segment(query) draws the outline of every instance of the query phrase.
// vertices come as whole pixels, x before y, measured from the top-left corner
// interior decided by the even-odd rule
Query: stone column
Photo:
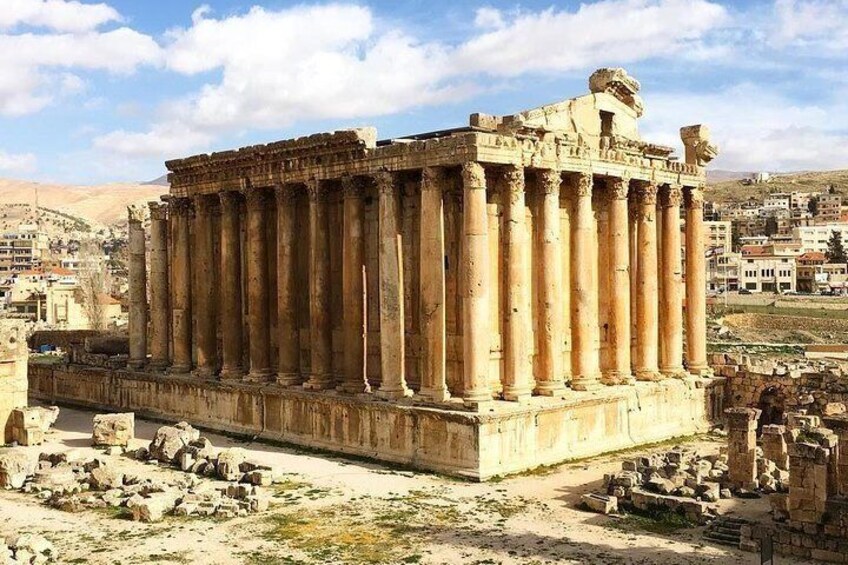
[[[377,395],[390,400],[413,394],[407,387],[405,379],[405,350],[404,303],[401,236],[398,223],[397,197],[392,173],[385,172],[376,176],[379,198],[379,290],[381,373],[381,382]]]
[[[297,316],[297,298],[300,291],[297,287],[297,259],[296,246],[303,244],[303,238],[296,230],[296,188],[292,185],[278,185],[275,190],[277,209],[277,257],[278,359],[277,383],[284,386],[295,386],[301,384],[299,326]]]
[[[593,270],[598,258],[593,248],[595,227],[593,221],[592,197],[593,181],[591,173],[581,173],[575,176],[576,184],[574,188],[574,212],[572,220],[571,265],[572,283],[571,287],[572,367],[572,386],[574,390],[585,391],[597,389],[600,385],[600,375],[598,311],[598,290],[593,284]]]
[[[682,201],[682,191],[678,185],[666,185],[663,190],[662,207],[662,243],[661,247],[662,261],[660,307],[662,314],[660,329],[662,346],[659,367],[663,375],[671,377],[682,377],[686,375],[683,369],[683,280],[681,250],[680,208]]]
[[[244,376],[243,357],[243,326],[242,285],[241,214],[241,193],[234,191],[227,191],[219,193],[222,208],[220,257],[221,273],[222,345],[222,367],[220,375],[222,379],[239,379]]]
[[[818,428],[808,431],[809,439],[788,445],[790,463],[788,505],[790,521],[797,523],[798,529],[805,524],[820,524],[824,522],[827,511],[827,503],[829,496],[836,494],[838,487],[838,478],[833,458],[838,447],[838,439],[829,429]]]
[[[635,375],[638,355],[637,335],[638,337],[638,302],[639,298],[638,293],[638,204],[635,189],[631,187],[628,199],[629,223],[630,278],[630,285],[629,289],[630,299],[630,317],[631,321],[630,328],[631,337],[630,340],[631,372]]]
[[[489,321],[489,311],[490,289],[488,219],[485,170],[478,162],[466,162],[462,166],[463,189],[463,236],[461,253],[464,260],[461,285],[463,316],[463,401],[470,407],[477,407],[481,404],[492,400],[492,393],[488,385],[491,350],[491,341]]]
[[[788,471],[789,466],[786,437],[786,429],[784,425],[764,425],[762,428],[761,441],[764,458],[773,461],[777,467],[782,470]]]
[[[837,483],[836,488],[837,494],[844,497],[848,495],[848,414],[844,413],[832,416],[825,416],[823,419],[825,425],[837,435],[838,439],[838,450],[836,463],[837,467]]]
[[[128,298],[129,302],[129,355],[128,366],[133,369],[141,369],[147,363],[147,329],[148,321],[147,280],[145,234],[142,223],[144,218],[144,207],[135,205],[128,207],[128,240],[129,262],[128,268],[129,282]]]
[[[658,369],[658,274],[656,211],[657,188],[654,184],[640,182],[637,194],[638,200],[637,225],[638,237],[637,318],[637,342],[636,379],[645,381],[658,380],[660,376]]]
[[[363,178],[342,177],[343,200],[343,277],[343,329],[344,351],[344,381],[337,387],[341,391],[351,393],[363,393],[369,390],[366,375],[366,356],[365,297],[364,275],[365,271],[365,242],[363,226],[364,206]]]
[[[624,384],[634,382],[631,371],[630,246],[628,221],[629,217],[628,203],[629,178],[616,178],[610,180],[609,225],[609,254],[610,277],[609,312],[609,355],[610,369],[608,377],[612,384]]]
[[[424,168],[422,172],[421,183],[419,267],[420,271],[420,302],[421,324],[421,381],[420,396],[431,401],[446,401],[450,396],[446,383],[446,312],[445,308],[446,296],[443,192],[444,171],[434,168]]]
[[[247,202],[247,289],[248,311],[249,353],[249,372],[246,378],[252,381],[267,381],[271,375],[270,358],[270,328],[268,258],[267,241],[267,211],[269,191],[248,187],[245,197]]]
[[[728,444],[728,479],[732,486],[736,488],[752,489],[757,487],[756,440],[757,421],[761,413],[759,409],[737,407],[725,409],[728,432],[727,438]]]
[[[195,315],[196,331],[196,363],[195,374],[202,378],[212,378],[218,369],[217,346],[217,335],[214,298],[215,279],[214,274],[214,243],[213,224],[214,204],[211,196],[202,195],[195,197],[195,227],[194,231],[195,241],[194,253],[192,257],[192,271],[194,275],[193,311]]]
[[[174,234],[172,264],[173,288],[172,305],[172,320],[173,362],[169,372],[177,374],[190,372],[192,367],[191,261],[191,250],[189,222],[191,203],[189,198],[172,198],[169,203],[171,220],[174,224],[173,234]]]
[[[540,307],[538,329],[539,333],[537,358],[539,367],[536,380],[536,393],[545,396],[558,396],[564,392],[563,341],[564,326],[563,317],[563,299],[564,289],[562,271],[562,246],[560,238],[561,225],[560,216],[560,195],[562,179],[560,171],[547,169],[538,171],[538,182],[541,199],[539,219],[541,236],[538,264],[541,271],[540,296]]]
[[[689,373],[703,375],[709,372],[706,353],[706,269],[703,215],[703,187],[689,187],[686,194],[686,315],[687,363]]]
[[[169,365],[169,322],[170,318],[169,305],[170,298],[168,260],[168,227],[167,204],[157,202],[150,202],[151,228],[150,278],[151,286],[150,291],[151,329],[151,366],[158,369],[163,369]]]
[[[525,183],[523,166],[507,168],[504,174],[505,203],[504,214],[505,272],[506,278],[504,317],[504,372],[502,376],[503,388],[502,396],[506,400],[525,402],[531,397],[532,387],[531,379],[532,371],[531,348],[531,277],[529,256],[530,246],[526,222]]]
[[[310,212],[310,252],[309,256],[310,270],[309,284],[310,300],[310,375],[303,387],[312,390],[326,390],[335,386],[332,370],[332,328],[330,318],[330,261],[328,213],[328,205],[326,187],[322,181],[312,180],[307,184]]]

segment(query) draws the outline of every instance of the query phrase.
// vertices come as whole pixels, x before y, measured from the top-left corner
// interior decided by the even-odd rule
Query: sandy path
[[[434,475],[394,470],[377,465],[262,444],[241,442],[215,434],[206,434],[216,447],[240,445],[251,452],[251,456],[279,466],[288,473],[286,482],[275,487],[277,494],[269,514],[229,520],[170,518],[159,524],[137,524],[102,510],[71,514],[43,506],[33,495],[0,491],[0,535],[19,530],[45,533],[56,545],[64,563],[200,563],[204,564],[267,563],[469,563],[482,564],[592,563],[685,564],[708,563],[759,563],[759,556],[705,543],[698,528],[657,535],[632,526],[629,521],[584,512],[573,508],[580,495],[599,486],[604,473],[618,469],[623,456],[602,457],[558,467],[543,474],[532,474],[484,484],[468,483]],[[55,431],[42,450],[89,449],[92,412],[63,409]],[[765,517],[767,506],[763,501],[723,501],[722,511],[753,517]],[[136,421],[136,446],[146,445],[159,423]],[[121,463],[139,473],[179,473],[121,458]],[[705,450],[717,450],[719,443],[703,440],[696,443]]]

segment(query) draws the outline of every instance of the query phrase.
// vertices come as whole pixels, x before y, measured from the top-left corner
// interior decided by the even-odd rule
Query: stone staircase
[[[708,526],[703,536],[711,542],[723,545],[732,546],[738,548],[740,540],[740,530],[743,525],[750,524],[747,520],[731,517],[718,517]]]

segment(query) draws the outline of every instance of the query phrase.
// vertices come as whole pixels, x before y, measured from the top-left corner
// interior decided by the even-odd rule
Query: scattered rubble
[[[134,413],[118,413],[116,414],[108,414],[96,415],[93,420],[93,446],[113,446],[126,447],[131,440],[134,439]]]
[[[39,535],[25,533],[8,536],[4,542],[0,542],[0,562],[10,565],[27,564],[41,564],[57,561],[57,554],[51,542]]]
[[[10,420],[12,442],[25,446],[40,445],[44,440],[46,435],[58,418],[59,408],[55,406],[48,407],[34,406],[14,409],[11,413]]]

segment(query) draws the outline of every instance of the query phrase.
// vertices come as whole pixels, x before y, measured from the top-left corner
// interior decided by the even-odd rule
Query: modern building
[[[772,250],[762,246],[743,246],[739,267],[739,288],[754,292],[792,292],[796,290],[796,264],[794,256],[787,256],[775,255]]]
[[[801,247],[804,252],[812,251],[826,253],[828,248],[828,242],[834,232],[840,233],[844,245],[848,248],[848,224],[836,223],[828,223],[830,224],[805,226],[793,228],[793,233],[794,239],[800,243]]]

